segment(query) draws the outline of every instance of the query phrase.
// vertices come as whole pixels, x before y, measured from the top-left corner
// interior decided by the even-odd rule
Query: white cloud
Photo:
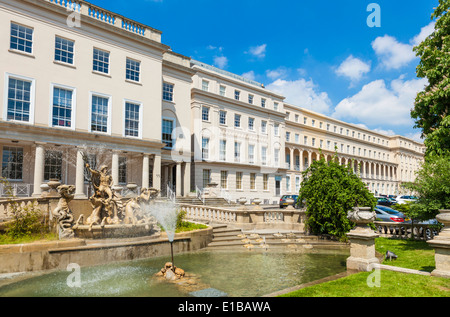
[[[288,69],[284,67],[278,67],[277,69],[273,70],[267,70],[266,72],[266,76],[272,80],[283,78],[288,74]]]
[[[415,54],[412,49],[412,45],[402,43],[398,42],[395,38],[391,36],[386,35],[382,37],[377,37],[372,43],[372,47],[379,58],[381,63],[385,68],[390,69],[398,69],[408,64],[416,58]]]
[[[421,132],[418,132],[414,133],[409,133],[405,135],[406,137],[411,139],[417,142],[423,143],[424,141],[425,140],[421,138],[422,133]]]
[[[350,55],[346,60],[341,63],[339,67],[335,71],[337,75],[346,77],[353,81],[359,81],[363,76],[365,74],[369,72],[371,68],[370,63],[363,62],[363,61]]]
[[[332,116],[347,121],[355,119],[364,124],[372,126],[411,126],[413,123],[410,114],[410,110],[413,106],[415,98],[418,92],[424,89],[427,83],[427,79],[420,79],[404,80],[402,76],[391,82],[389,88],[386,84],[384,80],[375,80],[364,86],[358,93],[351,97],[343,99],[336,107]]]
[[[223,56],[215,56],[214,59],[214,65],[222,69],[226,67],[228,63],[228,61],[227,57]]]
[[[255,75],[254,71],[251,71],[247,72],[241,75],[243,77],[251,80],[255,80]]]
[[[304,79],[300,79],[292,81],[289,81],[281,79],[277,79],[277,80],[268,85],[267,84],[267,89],[280,94],[286,97],[286,102],[287,102],[300,107],[309,109],[317,112],[326,114],[330,112],[331,102],[326,92],[318,92],[316,86],[311,80],[307,81]]]
[[[382,65],[388,69],[398,69],[407,65],[417,57],[413,51],[413,47],[419,44],[434,31],[435,22],[432,22],[426,26],[422,27],[420,32],[410,40],[408,44],[399,42],[396,38],[388,35],[381,37],[377,37],[372,43],[372,47],[377,55]]]
[[[411,40],[411,44],[415,46],[419,44],[424,40],[431,34],[434,32],[435,28],[435,23],[433,20],[433,22],[422,28],[421,27],[421,32],[417,35]]]
[[[259,46],[252,47],[249,49],[249,53],[254,56],[260,58],[264,58],[265,56],[267,45],[268,44],[263,44]]]

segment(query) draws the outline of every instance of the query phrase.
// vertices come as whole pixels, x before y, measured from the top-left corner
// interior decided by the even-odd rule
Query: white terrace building
[[[400,136],[390,137],[285,103],[283,96],[267,90],[260,84],[172,52],[169,46],[160,42],[162,32],[80,0],[0,0],[0,101],[0,153],[2,160],[2,176],[8,179],[19,195],[40,196],[42,184],[52,179],[76,186],[76,198],[89,196],[84,166],[85,158],[94,166],[109,165],[116,187],[135,182],[140,187],[153,187],[161,189],[164,195],[169,187],[179,196],[185,196],[197,188],[202,189],[215,183],[221,196],[234,200],[245,197],[249,200],[259,198],[270,203],[277,202],[281,194],[298,192],[301,180],[300,172],[318,157],[319,149],[330,158],[336,148],[342,163],[352,160],[370,191],[387,194],[399,194],[401,182],[414,180],[414,174],[423,160],[424,145]]]

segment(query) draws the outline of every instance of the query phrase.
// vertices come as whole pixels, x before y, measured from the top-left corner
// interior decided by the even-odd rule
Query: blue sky
[[[283,0],[274,1],[262,0],[211,0],[135,0],[131,1],[109,0],[91,0],[92,3],[162,31],[162,42],[172,47],[173,51],[263,83],[269,89],[281,93],[287,97],[287,102],[322,113],[347,122],[361,125],[388,134],[399,134],[419,140],[420,130],[413,128],[414,123],[409,114],[416,95],[427,84],[426,79],[418,79],[415,72],[419,60],[412,51],[412,47],[433,31],[434,24],[431,20],[432,11],[438,4],[438,0],[360,0],[325,1]],[[369,15],[367,8],[372,2],[379,5],[381,27],[369,27],[366,22]]]

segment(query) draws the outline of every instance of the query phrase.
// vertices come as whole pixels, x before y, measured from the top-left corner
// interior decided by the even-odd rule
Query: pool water
[[[174,260],[175,266],[182,268],[186,273],[188,282],[182,280],[176,283],[166,281],[156,277],[155,273],[159,272],[166,262],[171,261],[170,257],[160,257],[93,267],[81,268],[80,273],[80,287],[70,287],[67,281],[72,271],[59,271],[33,277],[0,287],[0,296],[5,297],[160,297],[187,297],[203,289],[211,289],[219,293],[225,293],[230,297],[256,297],[340,273],[346,270],[346,261],[348,254],[340,252],[316,253],[307,254],[303,253],[274,251],[268,252],[197,251],[190,253],[175,255]]]

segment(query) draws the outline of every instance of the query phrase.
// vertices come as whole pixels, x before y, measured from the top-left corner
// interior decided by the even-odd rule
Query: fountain
[[[94,193],[89,199],[92,210],[91,214],[85,219],[85,215],[81,214],[75,224],[70,227],[66,221],[65,225],[66,229],[73,230],[73,235],[67,237],[72,237],[89,239],[134,237],[139,236],[159,235],[160,231],[155,218],[149,213],[144,211],[144,206],[151,205],[160,192],[156,189],[152,188],[142,188],[140,195],[135,194],[125,197],[121,197],[119,193],[112,188],[113,181],[106,165],[101,166],[99,170],[92,169],[87,161],[86,157],[84,157],[86,169],[91,173],[91,182],[93,187]],[[68,206],[68,202],[73,199],[73,195],[69,197],[60,193],[60,204],[64,204]],[[72,186],[72,193],[75,188]]]

